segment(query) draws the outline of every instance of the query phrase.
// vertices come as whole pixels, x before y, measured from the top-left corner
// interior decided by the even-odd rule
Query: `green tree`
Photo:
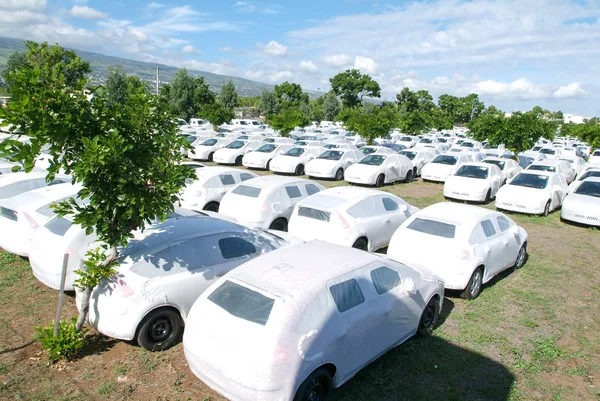
[[[413,134],[419,134],[433,127],[435,122],[434,114],[437,107],[433,101],[432,96],[425,90],[421,90],[414,92],[408,88],[404,88],[400,93],[396,95],[400,114],[399,121],[399,127],[403,132]]]
[[[279,131],[280,135],[285,137],[297,127],[303,127],[309,125],[311,121],[308,115],[304,113],[297,107],[288,107],[279,113],[270,115],[268,116],[267,121],[274,130]]]
[[[10,92],[12,87],[14,84],[14,79],[10,77],[17,71],[22,70],[28,64],[27,55],[25,52],[14,52],[9,56],[7,60],[6,65],[1,75],[5,86],[7,91]]]
[[[448,94],[443,94],[438,97],[438,107],[442,115],[446,118],[450,119],[453,124],[460,122],[460,116],[461,102],[459,98]]]
[[[127,75],[121,66],[113,67],[109,67],[109,74],[105,86],[107,94],[108,103],[124,106],[129,94],[142,91],[150,92],[150,89],[147,84],[141,81],[137,76],[131,75]]]
[[[340,110],[340,105],[337,97],[332,90],[323,96],[324,98],[322,107],[324,120],[327,121],[334,121],[336,118]]]
[[[184,68],[178,70],[170,86],[169,94],[171,106],[179,118],[184,118],[187,122],[192,117],[194,117],[197,111],[195,95],[195,88],[196,86],[194,78],[188,74],[187,70]]]
[[[206,119],[212,124],[215,131],[218,131],[220,125],[230,122],[235,116],[233,110],[228,107],[224,105],[219,101],[210,104],[204,105],[201,111],[201,117]]]
[[[561,131],[561,135],[575,137],[582,141],[583,141],[590,145],[593,149],[600,148],[600,126],[596,117],[591,119],[585,120],[583,124],[575,124],[571,122],[563,125],[560,130]]]
[[[261,100],[261,96],[252,96],[248,97],[239,97],[238,100],[238,106],[241,107],[252,107],[259,108],[260,102]]]
[[[216,96],[205,81],[203,77],[194,78],[194,108],[195,114],[198,114],[199,112],[204,106],[212,104],[216,101]]]
[[[227,109],[232,110],[238,106],[238,96],[235,87],[231,79],[221,87],[219,99],[222,105],[226,107]]]
[[[376,138],[383,137],[387,137],[391,129],[395,128],[398,123],[398,114],[394,107],[386,106],[379,106],[371,104],[364,104],[361,108],[351,109],[346,109],[340,112],[339,116],[345,123],[346,128],[357,133],[371,145]]]
[[[179,149],[187,143],[178,133],[173,115],[164,103],[144,91],[136,91],[128,94],[123,107],[109,103],[106,89],[89,87],[84,76],[90,66],[73,53],[56,46],[26,42],[28,67],[9,74],[14,83],[10,109],[0,109],[0,118],[21,128],[20,135],[28,135],[31,142],[5,141],[0,144],[0,155],[10,155],[11,160],[21,162],[27,172],[31,170],[42,148],[48,146],[51,161],[47,177],[50,181],[60,169],[71,175],[73,182],[84,186],[76,197],[87,202],[63,201],[54,208],[60,216],[71,214],[75,223],[81,225],[89,235],[94,231],[105,246],[88,253],[84,269],[77,271],[79,277],[75,283],[83,292],[80,315],[75,328],[81,329],[89,309],[89,300],[95,286],[114,275],[114,267],[118,262],[118,246],[125,246],[135,230],[143,230],[147,223],[157,218],[164,219],[173,208],[179,192],[193,173],[181,164],[183,157]]]
[[[274,90],[275,94],[279,99],[281,104],[288,103],[292,104],[297,105],[302,102],[308,102],[308,94],[303,93],[302,89],[300,85],[295,83],[290,83],[286,81],[278,85],[275,85]]]
[[[460,99],[460,111],[458,117],[455,121],[456,124],[462,125],[467,123],[477,116],[482,113],[485,107],[484,103],[480,101],[477,94],[470,94]]]
[[[323,96],[322,96],[317,99],[309,101],[310,109],[310,117],[311,121],[315,121],[320,123],[320,122],[324,120],[323,105]]]
[[[280,107],[279,100],[276,94],[272,91],[264,90],[262,93],[259,105],[259,109],[264,116],[274,115],[279,113]]]
[[[345,107],[353,108],[361,104],[364,96],[380,98],[380,85],[367,74],[361,74],[358,69],[350,69],[338,74],[330,79],[332,90],[336,95],[340,96]]]

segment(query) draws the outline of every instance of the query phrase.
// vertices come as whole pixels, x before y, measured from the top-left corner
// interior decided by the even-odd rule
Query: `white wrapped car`
[[[32,190],[59,184],[71,182],[71,178],[66,176],[57,176],[53,181],[49,182],[46,181],[46,172],[35,170],[29,173],[23,172],[17,172],[3,176],[0,180],[0,199],[7,199]]]
[[[501,173],[499,169],[496,165],[484,163],[465,163],[459,167],[455,173],[446,179],[444,186],[443,193],[446,198],[468,201],[488,202],[494,197],[504,181]]]
[[[277,250],[245,264],[222,278],[201,296],[190,311],[183,340],[186,359],[192,372],[208,385],[229,399],[241,401],[277,401],[284,400],[307,401],[326,401],[333,387],[338,387],[348,381],[361,369],[390,349],[399,345],[415,334],[426,335],[431,334],[441,310],[444,294],[441,280],[379,255],[317,241]]]
[[[304,174],[306,164],[327,149],[320,147],[309,147],[295,146],[286,152],[273,158],[269,167],[270,171],[281,173],[300,175]]]
[[[246,154],[242,160],[242,165],[246,167],[264,169],[268,170],[270,166],[270,162],[273,158],[286,152],[294,146],[284,142],[273,142],[271,143],[265,143],[254,151]]]
[[[461,165],[470,161],[468,156],[464,154],[454,154],[449,153],[436,156],[432,161],[428,163],[422,168],[421,175],[422,179],[426,181],[443,182],[458,169]]]
[[[451,203],[438,203],[423,209],[415,214],[400,226],[392,238],[387,253],[390,258],[415,267],[425,269],[442,278],[446,289],[460,290],[462,298],[473,299],[479,296],[482,286],[503,270],[511,267],[520,268],[526,262],[528,234],[524,229],[518,226],[504,214],[475,206]]]
[[[600,176],[586,178],[581,181],[575,181],[576,185],[570,194],[564,200],[561,210],[561,217],[562,219],[587,225],[600,227]]]
[[[500,169],[503,179],[503,183],[504,183],[518,174],[522,169],[517,161],[510,159],[499,157],[486,157],[482,162],[495,165]]]
[[[567,162],[563,160],[553,159],[549,159],[547,160],[537,161],[529,165],[525,170],[530,171],[545,171],[549,172],[558,173],[562,175],[565,179],[568,184],[572,182],[575,178],[575,172],[572,166]]]
[[[390,193],[372,189],[353,187],[335,187],[323,191],[299,202],[296,206],[289,223],[289,233],[295,237],[306,240],[317,239],[333,243],[352,247],[372,252],[387,246],[394,232],[407,218],[416,213],[419,209],[410,205],[400,198]]]
[[[364,157],[356,163],[347,168],[345,175],[345,180],[351,183],[369,185],[373,185],[380,187],[386,184],[403,180],[405,182],[411,182],[413,178],[413,166],[411,162],[406,156],[398,154],[392,151],[392,154],[386,154],[374,153]]]
[[[215,152],[220,149],[232,142],[233,142],[234,138],[205,138],[199,137],[192,145],[193,149],[188,152],[188,158],[194,159],[212,161]]]
[[[403,150],[398,153],[405,156],[413,163],[413,176],[416,177],[421,175],[422,169],[425,165],[434,159],[437,155],[436,151],[433,149],[425,147]]]
[[[546,216],[552,211],[559,208],[568,192],[568,187],[564,178],[561,174],[544,171],[535,171],[525,170],[516,176],[499,190],[496,196],[495,206],[498,209],[530,214],[538,214]]]
[[[219,164],[224,164],[240,166],[242,165],[243,157],[247,154],[257,149],[264,144],[262,141],[249,141],[235,140],[224,147],[216,151],[213,156],[213,161]]]
[[[310,177],[327,178],[334,179],[338,181],[342,180],[344,177],[344,171],[353,164],[364,157],[363,153],[357,150],[339,148],[337,149],[331,149],[324,152],[312,160],[307,163],[304,173]]]

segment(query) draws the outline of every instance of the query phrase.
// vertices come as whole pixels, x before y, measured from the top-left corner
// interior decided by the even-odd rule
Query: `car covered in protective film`
[[[413,148],[401,151],[400,154],[405,156],[412,162],[413,166],[413,173],[414,177],[420,176],[423,168],[426,164],[433,160],[438,154],[432,149],[424,147],[419,148]]]
[[[148,350],[159,351],[170,347],[179,341],[190,308],[203,291],[225,274],[247,261],[288,244],[285,240],[268,232],[251,229],[219,219],[199,216],[170,218],[140,233],[121,251],[116,273],[111,279],[103,280],[94,289],[91,295],[89,313],[87,319],[90,326],[107,336],[124,340],[136,340],[139,345]],[[80,309],[83,293],[76,289],[76,306]]]
[[[311,147],[295,146],[286,152],[273,158],[269,167],[270,171],[278,173],[283,173],[299,175],[304,175],[305,169],[308,162],[324,152],[327,149],[320,147]]]
[[[572,166],[567,162],[563,160],[553,159],[549,159],[547,160],[539,161],[535,162],[528,166],[525,170],[528,171],[545,171],[553,173],[558,173],[562,175],[565,179],[568,184],[572,182],[575,178],[575,172]]]
[[[453,203],[437,203],[416,213],[399,227],[391,239],[387,254],[391,258],[419,269],[426,269],[443,280],[447,289],[462,291],[461,296],[467,299],[477,298],[482,290],[482,286],[503,270],[513,267],[520,268],[526,263],[528,236],[527,232],[504,214],[477,206]]]
[[[581,172],[571,184],[569,184],[569,194],[578,187],[580,182],[588,178],[595,177],[600,177],[600,164],[595,166],[589,166],[583,169]]]
[[[545,171],[525,170],[516,176],[499,190],[496,196],[495,205],[497,209],[530,214],[537,214],[546,216],[551,212],[559,208],[568,192],[568,186],[562,174]]]
[[[18,172],[1,176],[0,181],[0,200],[10,198],[35,189],[71,182],[71,178],[67,176],[58,175],[51,181],[47,181],[46,176],[48,172],[35,170],[29,173],[23,172]]]
[[[192,372],[206,384],[229,399],[241,401],[278,401],[283,400],[306,401],[327,401],[334,387],[341,386],[371,362],[416,334],[429,335],[435,327],[444,297],[443,282],[435,277],[380,255],[318,241],[277,250],[247,263],[223,277],[199,298],[190,311],[183,341],[185,357]]]
[[[600,227],[600,176],[591,176],[579,181],[575,181],[571,192],[564,200],[561,210],[561,219],[586,225]]]
[[[465,154],[458,153],[456,154],[449,153],[445,154],[441,154],[437,156],[423,167],[421,171],[421,178],[426,181],[443,182],[457,170],[461,165],[470,161],[469,157]]]
[[[396,153],[394,150],[388,147],[382,146],[364,146],[359,149],[360,153],[361,151],[365,156],[367,155],[374,154],[391,155]]]
[[[328,178],[339,181],[343,179],[345,170],[353,164],[364,157],[364,154],[357,150],[340,148],[336,149],[330,149],[324,152],[306,164],[305,172],[309,177]]]
[[[217,137],[207,138],[199,137],[192,145],[192,149],[188,151],[188,157],[192,159],[212,161],[216,151],[226,146],[236,139],[232,137],[228,138],[223,138]]]
[[[386,154],[374,153],[364,157],[356,163],[347,168],[345,174],[345,180],[350,183],[368,185],[373,185],[378,187],[400,181],[411,182],[414,177],[412,162],[406,156],[394,153]]]
[[[517,161],[501,157],[487,157],[482,161],[485,163],[496,165],[500,170],[503,179],[503,183],[512,178],[520,172],[522,171],[522,169]]]
[[[270,166],[270,162],[273,158],[286,152],[294,146],[289,143],[273,142],[271,143],[265,143],[254,151],[246,154],[242,160],[242,165],[249,168],[255,168],[268,170]]]
[[[496,165],[484,163],[465,163],[459,167],[455,173],[446,179],[444,184],[443,195],[447,198],[466,201],[487,202],[494,198],[497,192],[500,188],[504,180],[499,168]]]
[[[406,219],[419,210],[393,194],[373,189],[346,186],[327,189],[298,202],[291,217],[289,224],[289,233],[293,236],[305,240],[318,239],[337,244],[349,246],[368,251],[374,251],[386,247],[395,231]]]
[[[241,166],[245,155],[261,147],[264,143],[261,141],[250,141],[236,140],[215,152],[212,160],[218,164],[223,164]]]

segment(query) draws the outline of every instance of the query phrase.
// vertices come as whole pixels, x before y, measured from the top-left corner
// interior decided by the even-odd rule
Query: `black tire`
[[[368,251],[368,243],[366,239],[364,238],[360,238],[356,240],[352,247],[358,249],[366,251]]]
[[[237,166],[241,166],[242,165],[243,157],[244,156],[238,156],[235,161],[235,165]]]
[[[542,214],[542,216],[546,217],[548,216],[550,212],[550,208],[551,202],[552,201],[548,200],[544,208],[544,210]]]
[[[304,175],[304,166],[301,164],[296,167],[295,172],[296,175]]]
[[[431,335],[437,323],[439,315],[439,300],[434,296],[429,302],[423,311],[419,324],[418,331],[419,336],[426,336]]]
[[[491,200],[491,189],[489,189],[486,194],[486,196],[484,200],[484,204],[485,202],[486,204],[490,202]]]
[[[210,153],[208,156],[208,161],[211,162],[213,161],[213,157],[214,153]]]
[[[527,243],[524,243],[520,249],[517,258],[513,267],[516,269],[519,269],[524,266],[525,263],[527,258]]]
[[[272,160],[268,160],[266,164],[265,170],[266,168],[266,170],[270,170],[270,161]]]
[[[417,167],[414,167],[413,170],[413,178],[416,178],[418,175],[418,171]]]
[[[409,183],[413,181],[414,176],[413,175],[413,170],[408,170],[404,181],[405,183]]]
[[[306,378],[306,379],[300,386],[297,391],[293,401],[325,401],[328,399],[332,389],[332,378],[330,373],[324,368],[318,368]]]
[[[375,185],[376,187],[380,187],[384,186],[385,182],[385,178],[384,174],[381,174],[377,177]]]
[[[335,178],[336,181],[340,181],[343,180],[344,176],[344,173],[342,168],[341,168],[336,171]]]
[[[214,212],[218,212],[219,208],[219,203],[217,202],[210,202],[202,209],[204,210]]]
[[[288,224],[286,219],[282,218],[279,218],[274,221],[273,221],[268,229],[282,231],[287,233],[288,228]]]
[[[176,344],[181,340],[181,335],[183,331],[183,324],[179,313],[171,309],[158,309],[151,312],[143,319],[138,328],[138,333],[136,337],[137,343],[142,347],[150,351],[161,351],[167,349]]]
[[[481,267],[478,267],[473,273],[467,285],[467,286],[461,294],[461,298],[471,300],[477,298],[480,294],[482,289],[483,283],[483,271]]]

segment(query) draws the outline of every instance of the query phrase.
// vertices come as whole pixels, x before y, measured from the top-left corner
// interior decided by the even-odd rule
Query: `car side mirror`
[[[406,214],[408,212],[408,208],[407,205],[403,204],[401,204],[399,208],[399,209],[401,212]]]
[[[517,235],[519,234],[519,230],[518,226],[514,225],[516,226],[512,226],[510,230],[512,234],[516,236]]]

